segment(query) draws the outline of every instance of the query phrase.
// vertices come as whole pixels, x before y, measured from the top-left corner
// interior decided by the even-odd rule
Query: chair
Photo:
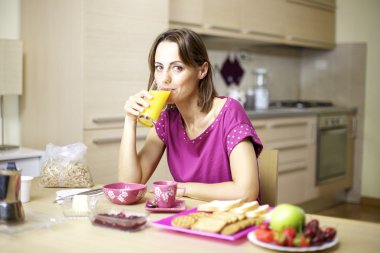
[[[275,206],[277,203],[277,192],[278,184],[277,180],[278,176],[278,159],[279,151],[277,150],[263,149],[258,159],[259,172],[260,180],[260,186],[261,204],[268,204],[271,206]]]

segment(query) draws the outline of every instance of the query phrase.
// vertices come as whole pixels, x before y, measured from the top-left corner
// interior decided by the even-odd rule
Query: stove
[[[272,108],[306,108],[325,107],[330,107],[334,106],[332,102],[328,101],[305,100],[280,100],[278,101],[271,101],[269,107]]]

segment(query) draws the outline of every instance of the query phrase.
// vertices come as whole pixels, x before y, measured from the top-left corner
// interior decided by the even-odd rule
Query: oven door
[[[318,148],[317,171],[317,184],[325,181],[329,181],[332,179],[340,177],[345,175],[346,171],[347,151],[347,127],[342,127],[340,128],[329,128],[319,129],[318,138]]]

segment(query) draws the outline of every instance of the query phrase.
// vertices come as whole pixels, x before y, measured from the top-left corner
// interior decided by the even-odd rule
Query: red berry
[[[261,229],[257,229],[255,232],[256,238],[260,241],[267,243],[272,243],[273,241],[273,232],[271,230]]]

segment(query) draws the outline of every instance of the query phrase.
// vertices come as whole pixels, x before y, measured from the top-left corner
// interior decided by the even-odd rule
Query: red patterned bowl
[[[105,195],[111,202],[116,204],[123,205],[133,204],[141,200],[144,196],[146,192],[146,185],[142,184],[135,183],[121,182],[116,182],[118,183],[114,183],[108,184],[103,186],[103,191]]]

